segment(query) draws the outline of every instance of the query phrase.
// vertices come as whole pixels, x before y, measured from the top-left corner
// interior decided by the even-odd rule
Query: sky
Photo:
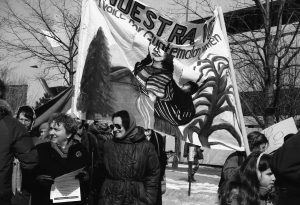
[[[37,79],[42,74],[38,68],[32,68],[31,66],[37,63],[33,60],[24,60],[20,62],[14,61],[10,65],[10,67],[13,67],[13,74],[15,78],[26,78],[29,87],[28,94],[28,99],[27,104],[34,106],[36,101],[43,96],[44,92],[40,83]],[[177,4],[174,3],[174,0],[139,0],[147,5],[159,11],[180,21],[186,21],[185,9]],[[224,1],[216,0],[210,0],[211,6],[213,7],[217,6],[221,6],[223,12],[229,11],[236,7],[237,4],[235,0],[228,0]],[[204,17],[208,15],[205,8],[201,7],[202,6],[196,4],[197,0],[189,0],[189,4],[191,8],[196,9],[198,13],[199,13]],[[55,81],[51,81],[53,82],[48,82],[50,86],[61,86],[63,82]],[[188,16],[188,20],[194,20],[200,17],[191,14]],[[3,7],[4,0],[0,0],[0,6]],[[187,0],[182,0],[185,5]],[[23,8],[17,8],[21,10]]]
[[[203,0],[139,0],[141,1],[149,6],[150,6],[160,11],[166,12],[167,13],[171,12],[173,16],[174,17],[178,18],[177,17],[174,13],[181,13],[186,11],[187,10],[181,8],[183,7],[175,3],[177,1],[182,2],[182,4],[186,5],[186,2],[189,1],[189,8],[190,8],[197,11],[200,15],[204,16],[204,17],[208,15],[207,12],[208,9],[204,3],[200,5],[200,4],[196,2],[206,2]],[[212,8],[219,6],[222,8],[223,12],[226,12],[234,10],[238,8],[242,8],[247,7],[254,4],[252,0],[208,0],[209,3]],[[188,20],[192,20],[200,18],[196,15],[192,15],[190,11],[189,13]],[[183,22],[186,18],[185,14],[181,14],[179,20]]]

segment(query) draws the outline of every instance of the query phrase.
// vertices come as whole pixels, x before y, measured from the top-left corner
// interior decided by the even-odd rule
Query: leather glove
[[[36,178],[37,182],[42,186],[46,188],[52,187],[51,186],[54,182],[54,181],[53,177],[52,177],[48,175],[38,175]]]
[[[89,180],[89,175],[86,171],[82,171],[74,177],[76,178],[74,179],[77,179],[81,182],[85,182]]]

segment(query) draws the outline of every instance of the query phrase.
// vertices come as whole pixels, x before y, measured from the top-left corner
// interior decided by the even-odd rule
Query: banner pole
[[[194,146],[191,146],[191,144],[188,144],[188,183],[189,181],[188,196],[192,195],[191,194],[191,184],[192,180],[193,164],[195,155],[194,152]]]
[[[227,33],[224,18],[223,13],[221,7],[217,7],[218,13],[218,17],[220,21],[222,31],[224,35],[223,35],[225,39],[227,48],[229,53],[228,59],[229,61],[229,65],[232,82],[236,104],[237,109],[237,113],[241,124],[242,137],[244,144],[247,156],[250,154],[250,151],[247,136],[244,120],[241,105],[238,90],[233,63],[230,50],[229,43],[227,36]]]
[[[188,181],[189,185],[188,192],[188,196],[192,195],[191,194],[191,172],[190,174],[191,170],[190,172],[191,167],[189,166],[192,166],[191,162],[188,162]]]

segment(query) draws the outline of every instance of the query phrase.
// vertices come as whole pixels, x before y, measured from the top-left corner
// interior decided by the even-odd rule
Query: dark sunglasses
[[[121,129],[121,125],[117,124],[111,124],[110,127],[113,131],[114,128],[118,129]]]

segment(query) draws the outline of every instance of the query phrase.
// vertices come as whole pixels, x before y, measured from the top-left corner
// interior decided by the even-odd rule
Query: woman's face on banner
[[[155,46],[150,43],[149,47],[149,51],[151,58],[155,61],[159,61],[157,62],[163,61],[166,55],[166,54],[163,50],[158,47],[160,46]]]

